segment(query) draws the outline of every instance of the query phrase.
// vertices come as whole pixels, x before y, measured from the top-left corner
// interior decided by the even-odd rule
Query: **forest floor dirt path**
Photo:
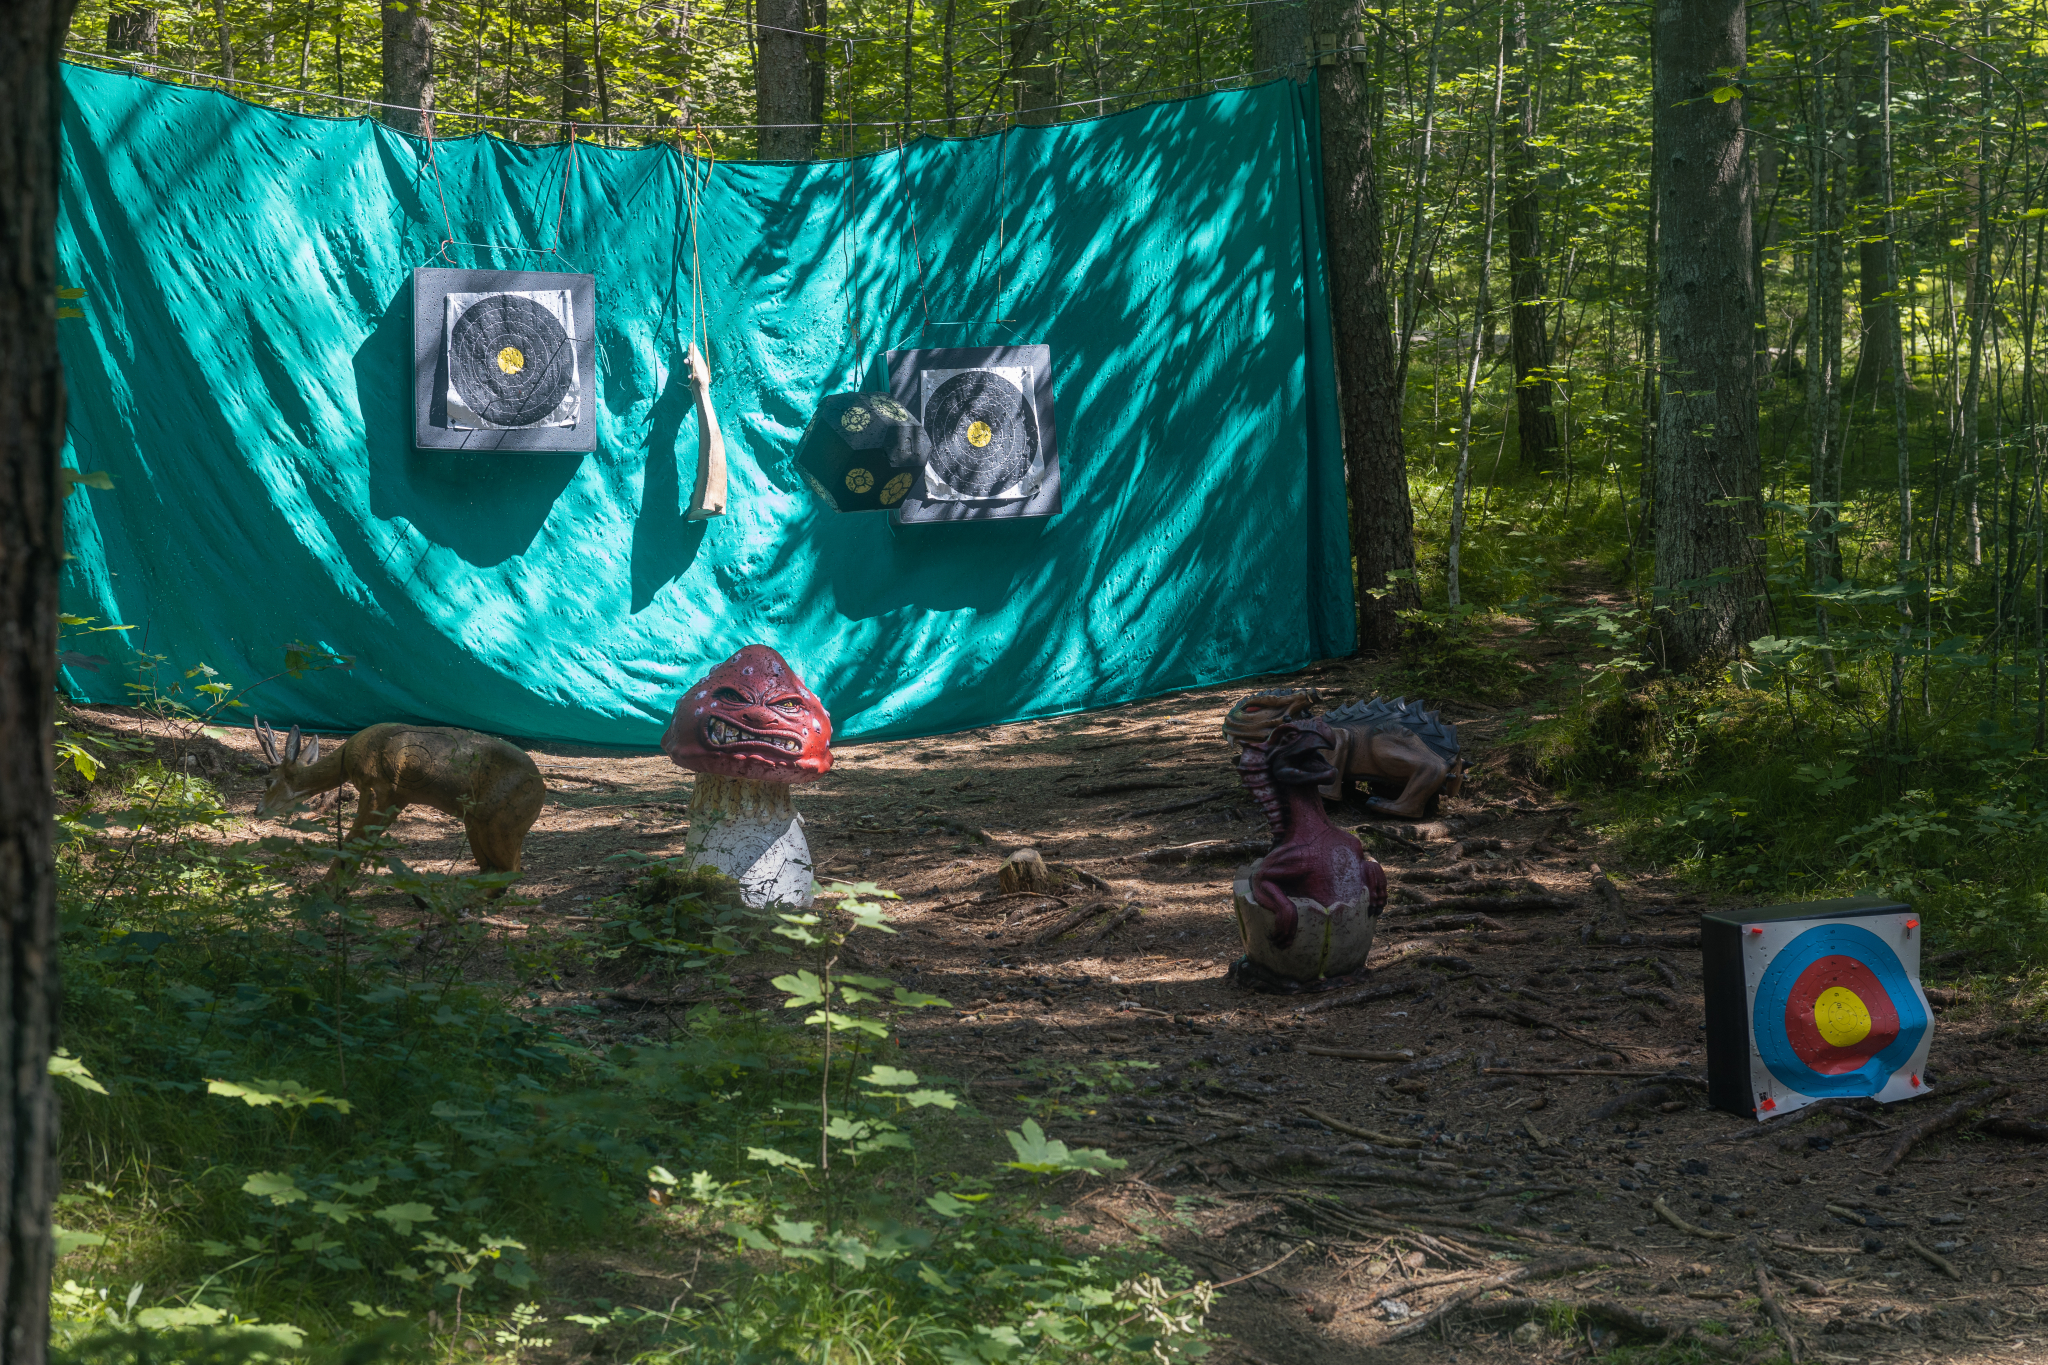
[[[822,877],[875,882],[899,893],[897,938],[854,944],[853,965],[887,973],[958,1006],[903,1023],[909,1065],[953,1081],[1004,1125],[1038,1113],[1052,1135],[1128,1159],[1119,1176],[1057,1191],[1084,1246],[1147,1238],[1218,1282],[1281,1263],[1224,1294],[1210,1322],[1229,1338],[1214,1358],[1248,1365],[1563,1358],[1607,1345],[1624,1316],[1593,1308],[1574,1329],[1512,1335],[1530,1312],[1527,1299],[1390,1342],[1389,1336],[1448,1297],[1517,1267],[1583,1267],[1519,1284],[1512,1294],[1628,1309],[1670,1328],[1701,1324],[1729,1361],[1754,1355],[1765,1322],[1745,1244],[1752,1238],[1774,1267],[1773,1287],[1810,1360],[2048,1361],[2048,1232],[2042,1229],[2039,1149],[1964,1133],[1923,1142],[1889,1175],[1879,1168],[1896,1133],[1936,1106],[1901,1106],[1869,1124],[1818,1120],[1786,1138],[1745,1141],[1755,1123],[1704,1107],[1699,953],[1687,943],[1699,912],[1745,903],[1679,885],[1662,868],[1617,866],[1586,811],[1511,775],[1496,709],[1447,705],[1477,771],[1443,813],[1470,822],[1464,838],[1372,839],[1396,889],[1372,955],[1373,983],[1402,990],[1357,1006],[1316,1009],[1332,997],[1246,994],[1223,980],[1238,950],[1230,861],[1159,861],[1154,849],[1264,837],[1264,821],[1239,789],[1219,724],[1233,700],[1258,686],[1294,685],[1369,696],[1386,665],[1352,659],[1094,712],[930,738],[839,747],[833,772],[798,796]],[[554,796],[527,842],[526,920],[574,916],[632,875],[607,854],[682,852],[690,778],[663,757],[536,749]],[[2014,1084],[2017,1112],[2044,1104],[2042,1036],[1993,1007],[1962,1002],[1940,1017],[1930,1072],[1946,1083],[1986,1075]],[[1061,907],[990,896],[1004,855],[1027,845],[1066,872],[1073,909],[1095,899],[1139,908],[1104,933],[1107,912],[1048,942]],[[597,1009],[567,1030],[593,1044],[661,1036],[690,987],[650,1004],[591,984],[546,998]],[[1552,899],[1556,909],[1488,912],[1493,923],[1446,923],[1444,874],[1455,867]],[[244,813],[262,786],[248,731],[223,730],[194,753]],[[395,831],[406,857],[434,870],[467,865],[459,826],[414,810]],[[1105,1061],[1139,1062],[1135,1092],[1082,1105],[1061,1100],[1061,1082]],[[1569,641],[1504,638],[1533,665],[1575,666]],[[1948,1278],[1907,1247],[1909,1237],[1947,1257],[1961,1278]],[[85,718],[132,731],[132,712],[84,707]],[[640,1271],[623,1259],[605,1271],[615,1297]],[[765,1005],[775,965],[738,983]],[[1593,884],[1595,864],[1617,874],[1618,907]],[[1656,1200],[1705,1236],[1679,1230],[1651,1207]],[[1351,1128],[1397,1138],[1361,1149]],[[1348,1058],[1345,1053],[1412,1053],[1414,1061]]]

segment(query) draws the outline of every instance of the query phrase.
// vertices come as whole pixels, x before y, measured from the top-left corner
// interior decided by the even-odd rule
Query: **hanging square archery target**
[[[1886,1102],[1919,1097],[1931,1089],[1924,1073],[1934,1018],[1919,979],[1921,925],[1910,905],[1879,898],[1857,898],[1702,915],[1701,932],[1706,1009],[1709,1101],[1716,1107],[1759,1118],[1778,1117],[1823,1099],[1870,1097]]]
[[[484,450],[594,450],[596,442],[594,276],[574,274],[422,268],[413,273],[415,442],[418,447]]]
[[[1049,346],[932,349],[888,352],[883,356],[891,394],[921,422],[927,441],[921,457],[912,467],[914,482],[894,514],[899,524],[1048,517],[1061,511],[1061,478]]]

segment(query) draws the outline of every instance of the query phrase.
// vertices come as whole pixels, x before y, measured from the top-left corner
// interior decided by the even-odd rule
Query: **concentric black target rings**
[[[1019,483],[1029,471],[1038,445],[1036,417],[1026,396],[1000,376],[982,369],[961,373],[942,382],[926,403],[924,424],[933,445],[928,467],[952,490],[968,498],[993,498]]]
[[[559,320],[534,300],[510,294],[494,294],[475,302],[463,311],[450,332],[448,359],[451,382],[460,397],[478,417],[497,426],[515,428],[536,425],[554,412],[568,392],[574,373],[574,346]]]

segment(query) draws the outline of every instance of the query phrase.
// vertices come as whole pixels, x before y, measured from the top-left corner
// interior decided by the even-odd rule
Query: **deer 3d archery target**
[[[1781,1115],[1826,1098],[1873,1097],[1883,1101],[1911,1098],[1928,1092],[1924,1071],[1933,1020],[1919,980],[1919,921],[1909,905],[1866,897],[1702,916],[1702,946],[1706,991],[1710,1099],[1715,1106],[1761,1117]]]

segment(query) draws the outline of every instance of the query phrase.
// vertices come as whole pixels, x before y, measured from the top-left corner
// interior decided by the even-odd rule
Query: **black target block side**
[[[433,268],[417,268],[412,274],[414,438],[416,448],[480,451],[595,451],[598,404],[595,334],[595,278],[589,274]],[[581,397],[575,426],[519,429],[466,429],[450,426],[447,409],[448,376],[445,331],[446,296],[451,293],[484,293],[565,290],[569,293]]]
[[[1063,511],[1062,480],[1054,400],[1050,346],[1043,345],[926,349],[885,352],[882,358],[891,394],[924,424],[928,441],[937,449],[947,434],[932,428],[932,414],[926,412],[921,375],[927,371],[959,371],[1028,366],[1032,376],[1032,392],[1024,396],[1034,436],[1043,455],[1044,476],[1036,492],[1026,498],[971,498],[960,502],[929,497],[926,469],[919,465],[913,485],[894,513],[896,523],[906,525],[967,521],[1015,520],[1050,517]]]

